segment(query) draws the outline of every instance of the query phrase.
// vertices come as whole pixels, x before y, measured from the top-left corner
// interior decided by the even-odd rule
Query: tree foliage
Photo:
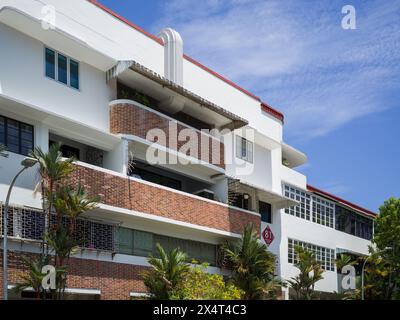
[[[208,264],[203,264],[201,265],[195,265],[189,269],[180,285],[176,289],[171,299],[188,300],[239,300],[244,293],[231,282],[226,282],[223,276],[218,274],[212,274],[207,272]]]
[[[323,278],[323,271],[320,265],[316,260],[315,255],[311,251],[304,249],[300,246],[296,246],[295,250],[297,258],[295,265],[299,270],[299,274],[295,277],[291,278],[288,283],[295,293],[296,299],[301,300],[312,300],[315,296],[315,284]]]
[[[226,259],[227,266],[232,269],[232,279],[234,284],[242,290],[243,294],[242,298],[246,300],[269,299],[276,298],[276,291],[281,288],[282,284],[275,277],[275,257],[259,239],[257,234],[252,225],[247,225],[244,230],[241,238],[236,241],[224,243],[223,249]]]
[[[150,293],[152,298],[159,300],[167,300],[172,299],[178,287],[186,277],[189,270],[189,266],[186,262],[188,256],[177,248],[167,252],[165,252],[161,245],[157,243],[156,247],[159,257],[156,257],[150,254],[148,261],[151,266],[151,269],[143,274],[144,282]]]
[[[371,258],[367,261],[365,274],[366,296],[369,299],[400,299],[400,200],[392,197],[386,201],[380,208],[380,213],[375,221],[374,235],[373,242],[377,248],[370,247]]]

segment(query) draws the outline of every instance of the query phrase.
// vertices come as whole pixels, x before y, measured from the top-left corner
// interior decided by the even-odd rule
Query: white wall
[[[332,249],[336,250],[338,248],[346,249],[353,252],[366,255],[368,254],[368,246],[372,243],[367,240],[353,236],[343,232],[309,221],[281,212],[281,233],[282,237],[280,247],[281,277],[285,279],[289,279],[297,275],[298,269],[288,263],[288,238],[305,242]],[[324,279],[317,283],[316,290],[331,292],[337,291],[337,281],[336,272],[328,271],[323,273]]]
[[[37,167],[26,169],[19,177],[11,194],[10,200],[10,204],[13,204],[41,208],[41,197],[40,193],[34,194],[35,187],[38,181]],[[5,203],[8,190],[12,180],[18,171],[22,169],[21,162],[24,158],[24,156],[12,153],[9,153],[8,158],[0,157],[0,202]]]
[[[295,170],[290,168],[283,165],[280,165],[280,171],[281,179],[282,181],[294,186],[298,187],[304,190],[306,190],[307,186],[307,177],[299,172],[295,171]]]
[[[109,109],[108,104],[112,94],[105,80],[105,73],[84,63],[80,63],[80,90],[78,91],[45,76],[44,69],[44,44],[0,23],[0,41],[1,45],[0,56],[0,93],[39,107],[45,110],[93,127],[105,131],[109,131]]]

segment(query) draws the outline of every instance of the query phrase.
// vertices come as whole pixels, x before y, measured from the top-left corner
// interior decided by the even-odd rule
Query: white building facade
[[[0,205],[3,209],[10,182],[20,167],[20,162],[36,147],[46,151],[53,143],[61,142],[64,157],[74,156],[77,160],[73,181],[82,183],[88,191],[103,197],[98,208],[84,215],[80,223],[85,239],[81,250],[74,259],[68,290],[74,298],[128,299],[146,293],[139,274],[148,265],[146,259],[158,242],[167,248],[180,247],[196,260],[210,263],[210,272],[224,273],[229,272],[220,267],[219,246],[223,241],[238,239],[245,225],[250,223],[260,230],[260,237],[277,257],[277,275],[285,280],[296,275],[294,245],[302,245],[311,248],[325,269],[324,279],[319,282],[316,289],[323,292],[340,292],[334,258],[344,252],[356,255],[367,255],[373,231],[374,213],[308,185],[306,177],[294,169],[307,161],[305,155],[283,141],[284,116],[254,95],[183,54],[183,40],[175,30],[165,28],[156,38],[94,1],[78,0],[5,0],[0,3],[0,143],[6,145],[9,154],[7,158],[0,157]],[[37,181],[37,171],[33,167],[20,177],[12,193],[8,235],[10,239],[10,287],[17,282],[20,270],[17,261],[22,254],[37,254],[44,225],[41,214],[41,197],[34,192]],[[284,288],[284,297],[289,298],[289,292]],[[105,274],[106,270],[113,270],[112,274]]]

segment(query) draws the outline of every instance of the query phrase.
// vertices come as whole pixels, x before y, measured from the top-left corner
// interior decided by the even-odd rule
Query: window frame
[[[254,162],[254,143],[251,141],[241,136],[237,135],[236,136],[235,146],[236,150],[236,157],[249,163],[253,164]],[[239,140],[240,138],[240,148],[238,148]],[[245,150],[246,155],[244,157],[243,152]],[[248,146],[251,146],[251,153],[250,151],[250,147]],[[245,146],[244,150],[243,146]]]
[[[32,129],[31,138],[32,136],[31,143],[31,147],[32,145],[31,151],[33,151],[35,147],[35,126],[31,124],[11,118],[8,117],[0,114],[0,117],[4,119],[4,144],[6,147],[8,152],[25,156],[29,156],[29,153],[26,154],[22,153],[23,146],[22,144],[22,140],[27,140],[22,138],[22,125],[29,127]],[[13,151],[9,149],[8,136],[8,122],[9,120],[14,121],[18,124],[18,152]]]
[[[325,271],[330,271],[335,272],[336,270],[335,258],[336,254],[336,249],[322,246],[288,237],[288,243],[287,262],[293,265],[297,263],[297,256],[295,250],[295,246],[299,246],[313,253],[317,261],[321,267]]]
[[[79,60],[72,58],[71,57],[48,46],[44,45],[44,50],[43,61],[44,63],[43,68],[45,78],[48,79],[52,80],[61,85],[66,86],[72,89],[80,92],[81,90],[81,63]],[[61,81],[59,81],[58,76],[58,61],[59,55],[66,57],[67,73],[67,83],[65,83]],[[46,68],[46,50],[50,50],[54,52],[54,69],[55,67],[54,73],[55,77],[53,78],[47,75]],[[72,61],[76,63],[77,63],[78,69],[78,89],[71,85],[71,73],[70,62]]]

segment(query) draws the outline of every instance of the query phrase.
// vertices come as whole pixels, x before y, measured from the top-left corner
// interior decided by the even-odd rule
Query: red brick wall
[[[67,280],[67,287],[70,288],[96,289],[101,291],[101,299],[110,300],[125,300],[130,299],[129,292],[146,292],[146,288],[141,277],[141,273],[147,268],[141,266],[93,260],[88,260],[75,258],[71,258],[69,266],[69,272]],[[34,258],[35,254],[8,251],[8,267],[9,265],[8,278],[9,284],[13,284],[21,282],[21,275],[27,271],[21,258],[23,256]],[[3,269],[1,264],[0,269],[0,299],[3,299]],[[0,253],[1,261],[3,253],[1,249]]]
[[[198,225],[236,233],[240,233],[246,224],[251,223],[255,226],[256,230],[260,230],[260,217],[227,207],[227,206],[217,204],[187,196],[179,193],[143,183],[134,181],[100,171],[77,165],[76,169],[72,175],[72,184],[81,183],[91,195],[98,195],[102,198],[101,202],[108,205],[128,209]]]
[[[177,123],[157,114],[131,104],[117,104],[110,107],[110,132],[116,134],[131,134],[146,139],[148,131],[155,128],[160,129],[165,133],[166,139],[165,144],[162,140],[157,142],[164,146],[178,151],[188,141],[178,141],[176,146],[169,144],[169,127],[170,123]],[[193,129],[192,133],[197,136],[198,151],[195,158],[204,160],[222,168],[225,168],[224,159],[224,144],[219,141],[199,132],[199,131]],[[177,134],[188,127],[178,123],[176,129]],[[219,154],[216,152],[211,152],[214,150],[219,150]],[[205,156],[201,157],[203,151]],[[202,143],[202,139],[207,142]]]

